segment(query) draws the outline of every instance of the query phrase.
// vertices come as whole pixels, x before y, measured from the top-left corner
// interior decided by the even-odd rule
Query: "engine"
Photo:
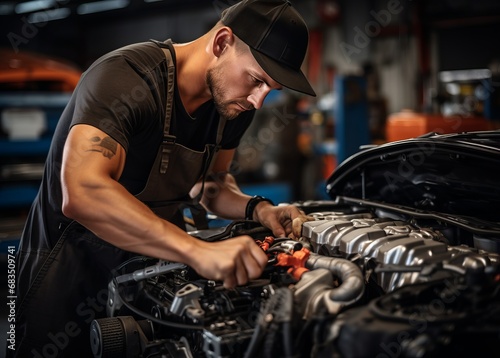
[[[108,318],[94,320],[91,329],[92,349],[96,357],[375,357],[436,357],[446,355],[496,357],[500,346],[500,257],[498,253],[499,238],[476,222],[469,222],[395,208],[390,208],[347,200],[297,203],[312,220],[303,223],[301,238],[276,238],[266,229],[253,222],[234,222],[224,228],[195,231],[190,234],[206,241],[225,240],[244,234],[252,236],[268,255],[268,264],[261,278],[232,290],[224,289],[221,283],[204,279],[185,265],[138,257],[120,266],[109,285]]]

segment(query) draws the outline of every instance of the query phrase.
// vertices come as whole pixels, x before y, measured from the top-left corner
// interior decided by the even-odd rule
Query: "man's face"
[[[239,45],[227,46],[218,59],[216,65],[208,70],[206,80],[211,92],[216,107],[220,115],[230,120],[235,118],[244,111],[260,108],[267,94],[273,89],[281,89],[282,87],[265,73],[256,61],[250,51],[247,45],[240,43]]]

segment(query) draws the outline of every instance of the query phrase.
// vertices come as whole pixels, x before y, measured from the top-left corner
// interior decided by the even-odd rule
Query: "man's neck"
[[[204,103],[212,98],[206,82],[206,74],[207,66],[210,60],[210,56],[206,51],[206,39],[203,36],[195,41],[183,44],[174,44],[176,59],[176,67],[177,85],[181,100],[187,112],[191,115]]]

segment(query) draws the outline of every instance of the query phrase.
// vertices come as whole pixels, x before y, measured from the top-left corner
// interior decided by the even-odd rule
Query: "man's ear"
[[[217,30],[212,45],[212,49],[214,56],[219,57],[223,53],[227,46],[233,45],[235,40],[234,35],[232,31],[229,27],[224,26]]]

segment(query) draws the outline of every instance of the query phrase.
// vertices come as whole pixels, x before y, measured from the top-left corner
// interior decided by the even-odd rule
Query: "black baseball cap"
[[[222,11],[221,20],[224,25],[230,27],[235,35],[248,45],[255,59],[266,73],[275,81],[284,86],[299,92],[313,96],[317,96],[307,79],[300,69],[307,50],[309,36],[307,26],[298,12],[294,9],[289,1],[279,0],[244,0]]]

